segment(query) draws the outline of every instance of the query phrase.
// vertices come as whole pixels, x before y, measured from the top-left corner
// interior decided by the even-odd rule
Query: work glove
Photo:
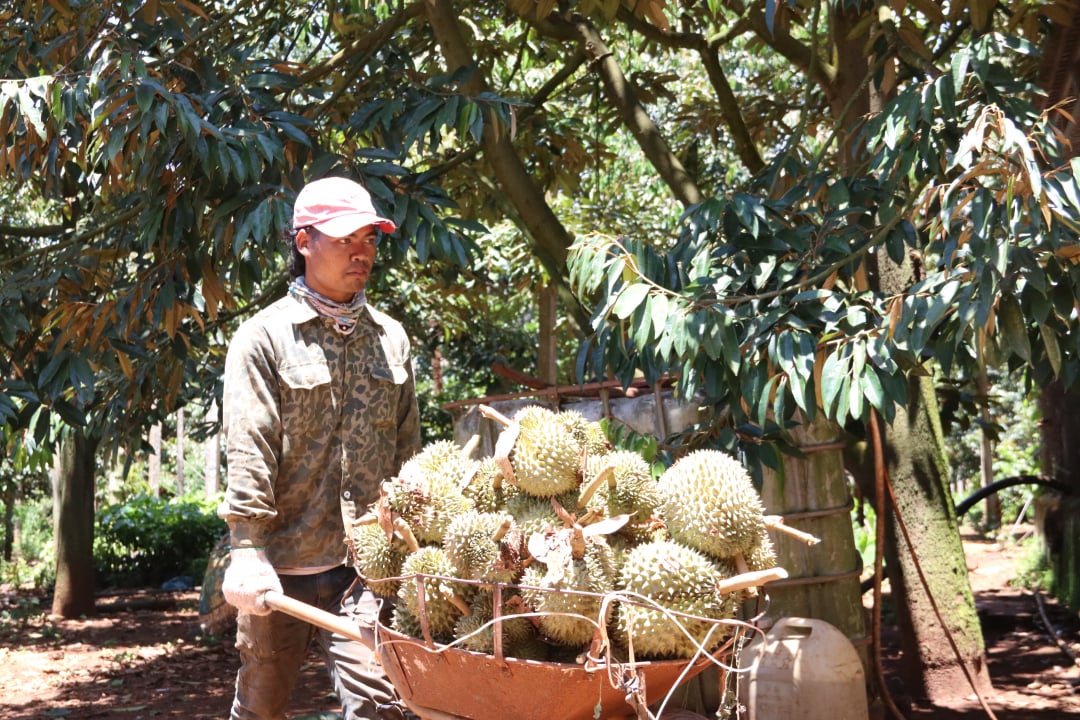
[[[265,604],[265,592],[271,590],[282,592],[282,587],[279,579],[264,550],[260,548],[236,548],[231,551],[229,565],[225,573],[222,585],[222,590],[225,600],[243,612],[259,615],[266,615],[273,611]]]

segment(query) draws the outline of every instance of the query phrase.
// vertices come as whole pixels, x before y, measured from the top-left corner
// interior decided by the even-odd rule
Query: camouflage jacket
[[[345,530],[377,498],[380,482],[396,473],[404,461],[420,450],[419,419],[408,338],[399,323],[367,305],[352,335],[341,335],[305,302],[287,295],[242,324],[229,345],[224,372],[223,415],[227,446],[227,490],[217,513],[228,522],[233,547],[266,546],[270,561],[279,568],[313,568],[343,563],[346,557]]]

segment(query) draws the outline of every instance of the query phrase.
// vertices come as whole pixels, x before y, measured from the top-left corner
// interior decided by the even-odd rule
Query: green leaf
[[[1010,295],[1002,295],[999,302],[998,315],[998,323],[999,331],[1012,351],[1027,362],[1031,362],[1031,348],[1022,310],[1016,299]]]
[[[631,315],[641,303],[649,293],[651,286],[643,283],[637,283],[628,286],[622,290],[612,309],[613,314],[620,320],[625,319]]]
[[[1039,326],[1041,336],[1048,360],[1056,377],[1060,377],[1062,358],[1057,336],[1049,326],[1044,323]]]
[[[657,336],[662,334],[667,323],[669,305],[667,296],[661,293],[657,293],[650,298],[650,302],[651,322]]]
[[[862,386],[864,395],[871,406],[881,411],[885,406],[886,399],[884,390],[875,368],[871,364],[867,369],[863,376]]]
[[[831,353],[826,359],[822,369],[821,386],[823,406],[827,413],[831,414],[832,409],[836,407],[846,378],[850,360],[841,357],[841,351]]]

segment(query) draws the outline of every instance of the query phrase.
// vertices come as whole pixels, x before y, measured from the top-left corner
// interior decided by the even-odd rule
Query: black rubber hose
[[[988,496],[1006,488],[1018,485],[1037,485],[1054,489],[1066,494],[1071,494],[1072,488],[1058,481],[1040,476],[1026,474],[1000,479],[980,488],[956,505],[956,518],[960,518],[974,505]]]
[[[957,519],[961,517],[974,505],[990,495],[1012,486],[1021,485],[1037,485],[1057,490],[1067,495],[1072,494],[1072,488],[1062,482],[1036,475],[1019,475],[998,480],[980,488],[957,504],[955,511]],[[863,595],[872,587],[873,577],[861,582],[860,588]]]

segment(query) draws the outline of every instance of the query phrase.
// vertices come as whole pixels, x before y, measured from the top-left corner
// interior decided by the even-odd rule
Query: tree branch
[[[300,84],[309,84],[321,79],[347,63],[354,57],[368,52],[386,43],[408,20],[420,16],[424,11],[423,2],[414,2],[402,7],[384,22],[370,32],[355,39],[321,64],[312,67],[300,75],[297,79]]]
[[[635,138],[647,158],[676,197],[684,206],[698,203],[704,199],[699,189],[663,137],[658,128],[642,106],[631,83],[627,80],[612,52],[604,42],[594,25],[586,17],[575,15],[572,22],[586,53],[594,58],[593,64],[604,86],[608,100],[619,113],[623,123]]]
[[[822,56],[812,47],[803,44],[790,35],[781,23],[774,23],[771,31],[762,8],[763,0],[759,0],[750,7],[746,7],[736,4],[738,9],[748,26],[760,40],[768,45],[806,73],[821,86],[826,87],[834,82],[838,71],[836,67],[826,62]],[[782,5],[778,4],[778,12],[782,12]]]
[[[666,47],[695,50],[701,57],[717,99],[719,106],[735,145],[736,152],[749,171],[755,174],[764,167],[764,163],[752,139],[742,116],[739,103],[720,63],[718,49],[724,44],[720,37],[710,39],[696,33],[684,33],[668,31],[642,21],[624,7],[620,7],[618,18],[634,31]]]
[[[0,269],[22,265],[29,259],[39,255],[47,255],[84,242],[90,238],[103,233],[127,221],[141,213],[145,208],[145,203],[139,202],[127,211],[116,216],[101,225],[73,234],[66,239],[45,247],[37,247],[13,257],[0,261]],[[46,237],[47,233],[38,235],[24,235],[28,237]],[[4,230],[0,226],[0,231]],[[61,227],[61,231],[65,228]]]
[[[484,153],[502,189],[519,214],[523,229],[532,240],[536,254],[553,280],[561,287],[566,285],[567,271],[566,260],[572,239],[568,231],[551,209],[543,195],[521,161],[506,130],[492,113],[485,124],[481,141]],[[457,13],[450,0],[423,0],[426,13],[450,72],[476,64],[461,32]],[[463,84],[463,91],[476,95],[488,90],[482,72],[472,74]],[[567,308],[583,332],[589,331],[590,323],[589,315],[577,300]]]

